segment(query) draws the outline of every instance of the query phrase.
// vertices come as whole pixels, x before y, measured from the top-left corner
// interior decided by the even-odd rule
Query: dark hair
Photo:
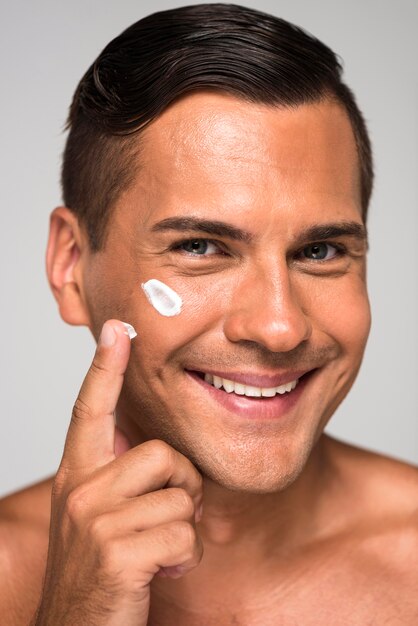
[[[359,157],[362,209],[365,221],[372,188],[373,174],[371,147],[365,123],[352,92],[341,80],[342,67],[332,50],[305,31],[281,19],[252,9],[230,4],[202,4],[155,13],[135,23],[108,44],[80,81],[71,104],[67,126],[70,130],[64,153],[62,173],[63,197],[65,204],[78,215],[87,230],[91,249],[95,252],[103,247],[112,206],[135,177],[139,150],[138,132],[163,112],[166,107],[181,95],[208,88],[228,93],[250,102],[290,107],[332,98],[344,107],[352,124]]]

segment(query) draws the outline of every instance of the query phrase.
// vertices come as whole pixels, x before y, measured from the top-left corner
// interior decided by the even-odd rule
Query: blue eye
[[[215,254],[219,253],[219,248],[214,243],[209,240],[205,239],[193,239],[182,242],[176,247],[190,254],[203,256],[204,255],[209,256],[207,255]]]
[[[303,249],[302,253],[304,257],[313,260],[326,260],[334,257],[338,254],[338,249],[334,246],[327,243],[315,243],[308,246]]]

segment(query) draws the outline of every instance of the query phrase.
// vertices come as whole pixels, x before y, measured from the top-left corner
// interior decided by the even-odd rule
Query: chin
[[[230,491],[251,494],[269,494],[281,492],[287,489],[293,483],[294,483],[300,474],[299,472],[285,474],[280,476],[275,476],[263,477],[257,476],[246,478],[225,475],[209,476],[204,476],[221,487]]]
[[[268,494],[283,491],[293,484],[303,472],[309,459],[311,449],[302,450],[284,455],[282,450],[280,455],[275,456],[270,454],[258,455],[254,453],[241,455],[237,452],[229,451],[229,454],[222,455],[220,451],[210,457],[206,454],[202,456],[189,450],[185,453],[200,472],[204,478],[230,491],[257,494]]]

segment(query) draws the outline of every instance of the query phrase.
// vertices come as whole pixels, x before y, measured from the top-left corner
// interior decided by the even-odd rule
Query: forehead
[[[139,192],[147,195],[151,207],[161,215],[179,207],[190,207],[191,212],[201,211],[202,205],[222,207],[226,210],[245,211],[254,206],[300,208],[305,204],[324,210],[350,205],[361,212],[358,157],[352,128],[346,112],[336,103],[328,101],[288,108],[249,103],[222,93],[199,92],[182,98],[173,104],[145,130],[142,137],[141,164],[138,176]]]

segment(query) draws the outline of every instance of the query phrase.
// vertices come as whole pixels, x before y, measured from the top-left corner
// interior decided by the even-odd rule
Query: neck
[[[243,544],[258,553],[261,559],[265,558],[265,554],[282,550],[286,552],[314,540],[325,531],[325,520],[329,518],[327,514],[334,481],[328,449],[330,439],[324,435],[319,440],[299,477],[289,486],[280,492],[263,494],[236,492],[226,489],[208,478],[204,477],[204,510],[199,529],[205,544],[233,551],[237,548],[242,555]]]
[[[286,553],[292,548],[297,548],[314,540],[329,530],[330,520],[335,520],[335,503],[338,499],[338,473],[335,468],[333,450],[333,440],[324,434],[319,438],[299,476],[287,488],[271,493],[253,493],[228,489],[206,476],[203,477],[203,516],[197,527],[207,550],[210,547],[233,553],[236,549],[242,561],[242,551],[244,547],[253,551],[252,558],[265,558],[265,554],[274,550],[276,554],[282,550]],[[127,435],[133,446],[148,438],[132,420],[126,419],[128,411],[125,406],[117,418],[118,425]]]
[[[197,525],[197,532],[203,542],[204,550],[202,561],[193,571],[183,578],[175,580],[154,578],[152,587],[154,615],[163,622],[172,623],[174,614],[178,617],[179,623],[203,624],[202,610],[210,613],[214,598],[225,604],[226,609],[234,608],[252,614],[271,614],[271,595],[279,582],[294,576],[301,556],[318,541],[334,530],[331,526],[345,523],[338,511],[343,508],[339,494],[343,492],[334,463],[333,440],[323,435],[313,450],[301,474],[290,486],[280,492],[265,494],[233,492],[204,477],[203,518]]]

